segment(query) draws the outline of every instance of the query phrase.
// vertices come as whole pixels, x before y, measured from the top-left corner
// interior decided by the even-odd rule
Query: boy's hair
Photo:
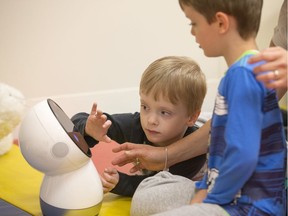
[[[204,16],[209,24],[213,23],[215,20],[215,14],[218,12],[222,12],[234,17],[236,19],[238,31],[241,37],[246,40],[252,37],[256,37],[259,29],[260,24],[262,7],[263,3],[263,0],[179,0],[180,5],[192,6],[196,10]]]
[[[176,104],[180,101],[186,106],[188,114],[192,115],[201,110],[202,103],[206,94],[206,80],[205,76],[198,65],[195,61],[188,57],[180,56],[168,56],[159,59],[150,64],[143,74],[141,79],[140,86],[140,93],[147,94],[154,94],[155,100],[158,100],[160,96],[163,96],[164,98],[169,100],[172,104]]]

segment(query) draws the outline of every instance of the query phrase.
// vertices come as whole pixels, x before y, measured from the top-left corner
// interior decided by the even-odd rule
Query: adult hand
[[[274,89],[284,89],[287,91],[288,84],[287,83],[287,51],[284,49],[280,47],[269,47],[258,54],[253,56],[249,59],[249,63],[255,63],[259,61],[265,61],[267,62],[259,66],[255,67],[254,72],[257,76],[256,79],[263,82],[266,86],[266,87]],[[261,73],[263,72],[267,72],[268,73]]]
[[[118,146],[113,149],[113,152],[117,153],[122,151],[123,153],[115,158],[112,162],[113,165],[123,166],[126,164],[130,163],[134,163],[134,165],[130,170],[131,173],[134,173],[142,169],[155,170],[153,171],[163,170],[165,166],[165,164],[166,152],[164,147],[156,147],[148,145],[142,144],[138,144],[128,143],[128,142]]]

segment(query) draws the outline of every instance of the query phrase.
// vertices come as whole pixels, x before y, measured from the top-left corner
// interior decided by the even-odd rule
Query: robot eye
[[[59,143],[55,143],[52,148],[52,152],[53,156],[55,156],[57,158],[64,158],[67,154],[68,156],[69,150],[68,145],[62,142],[57,142]]]

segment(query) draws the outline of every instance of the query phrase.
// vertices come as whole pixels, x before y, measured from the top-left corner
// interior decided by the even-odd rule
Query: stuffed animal
[[[0,155],[2,155],[9,151],[11,149],[13,142],[13,132],[20,122],[23,116],[25,107],[25,102],[23,94],[18,90],[13,87],[3,83],[0,83]]]

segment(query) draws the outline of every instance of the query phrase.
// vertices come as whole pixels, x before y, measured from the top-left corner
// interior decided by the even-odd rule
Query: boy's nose
[[[195,32],[194,32],[193,28],[191,28],[191,32],[192,36],[195,36]]]
[[[158,123],[157,116],[154,114],[150,114],[148,117],[148,124],[153,125],[157,125]]]

